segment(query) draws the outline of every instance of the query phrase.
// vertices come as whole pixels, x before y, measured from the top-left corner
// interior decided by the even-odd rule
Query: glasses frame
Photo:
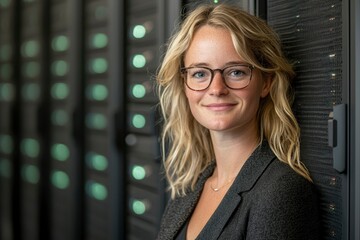
[[[203,91],[209,88],[212,82],[216,72],[220,72],[220,73],[222,77],[223,81],[227,88],[235,90],[238,90],[246,88],[250,83],[252,78],[252,72],[255,68],[254,66],[247,64],[237,64],[229,66],[219,69],[221,68],[213,69],[206,67],[184,67],[180,69],[180,71],[184,78],[186,86],[191,90],[196,91]],[[248,83],[246,86],[239,88],[235,88],[228,86],[225,80],[225,78],[223,74],[225,70],[232,67],[237,67],[235,66],[239,66],[248,67],[250,70],[250,78]],[[209,70],[211,74],[211,77],[208,85],[206,88],[198,90],[190,87],[187,82],[187,72],[189,69],[193,69],[196,68],[201,68]]]

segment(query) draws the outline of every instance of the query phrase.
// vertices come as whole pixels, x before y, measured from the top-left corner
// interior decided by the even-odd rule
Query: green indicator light
[[[108,63],[106,59],[104,58],[95,58],[90,61],[90,71],[93,73],[97,74],[101,74],[106,72],[108,68]]]
[[[26,155],[29,157],[34,158],[38,157],[40,151],[40,147],[38,141],[34,140],[36,139],[26,138],[21,141],[21,145],[20,147],[22,154]]]
[[[66,75],[68,72],[68,64],[66,61],[62,60],[59,60],[52,63],[52,71],[53,75],[61,77]]]
[[[38,62],[32,61],[24,64],[23,67],[22,72],[25,77],[34,78],[38,76],[40,72],[40,66]]]
[[[13,151],[13,140],[11,136],[9,135],[0,135],[0,151],[3,153],[7,154],[11,154]]]
[[[10,80],[11,77],[13,72],[13,68],[11,64],[5,63],[7,64],[1,64],[0,67],[0,77],[5,80]]]
[[[56,83],[52,86],[51,91],[51,95],[53,98],[58,100],[62,100],[68,97],[69,93],[68,85],[64,83]]]
[[[69,187],[70,181],[69,177],[65,172],[61,171],[54,171],[51,176],[51,181],[53,185],[59,189],[65,189]]]
[[[5,8],[9,6],[11,2],[11,0],[0,0],[0,6],[1,8]]]
[[[94,84],[87,87],[87,89],[86,94],[87,92],[87,98],[91,100],[100,101],[101,101],[105,100],[108,96],[108,89],[105,85],[99,84]]]
[[[51,115],[51,121],[53,125],[64,126],[68,121],[69,117],[67,112],[63,110],[55,110],[57,111],[53,111]]]
[[[23,165],[21,171],[21,175],[23,179],[24,180],[28,182],[33,184],[37,184],[38,183],[40,178],[40,174],[39,170],[36,166],[32,165]]]
[[[51,154],[53,158],[59,161],[65,161],[69,158],[70,154],[69,148],[64,144],[63,144],[57,143],[59,144],[54,144],[51,149]]]
[[[108,44],[108,36],[106,34],[102,33],[97,33],[92,36],[90,44],[91,44],[91,47],[96,48],[103,48],[107,46]]]
[[[15,97],[15,93],[14,86],[12,84],[8,83],[3,83],[5,84],[0,84],[0,101],[11,102]]]
[[[214,0],[212,1],[216,4],[220,2],[218,0]]]
[[[133,200],[132,204],[131,205],[132,210],[135,214],[139,215],[143,215],[146,211],[147,210],[146,203],[142,201],[138,200]]]
[[[143,38],[146,34],[146,28],[142,25],[137,25],[133,28],[133,32],[132,33],[134,38],[140,39]]]
[[[88,113],[86,117],[86,124],[88,128],[90,128],[100,130],[105,129],[107,125],[107,121],[106,117],[102,114],[98,113]]]
[[[8,61],[11,58],[12,54],[12,49],[10,44],[5,44],[1,46],[0,47],[0,60],[4,61]]]
[[[0,176],[6,178],[10,178],[12,175],[12,167],[11,162],[7,159],[0,159]]]
[[[108,194],[107,188],[103,185],[99,183],[93,181],[89,181],[86,185],[86,190],[87,194],[95,199],[99,200],[101,201],[106,199]]]
[[[86,160],[87,164],[89,167],[98,171],[103,171],[107,169],[108,165],[108,161],[106,157],[102,155],[92,152],[88,152],[86,156]]]
[[[146,94],[146,89],[144,85],[140,84],[135,84],[132,88],[132,94],[134,97],[139,99],[143,98]]]
[[[34,83],[23,84],[21,91],[22,98],[26,101],[35,101],[39,99],[40,97],[40,88],[38,84]]]
[[[141,54],[138,54],[134,56],[132,62],[133,66],[136,68],[143,68],[146,64],[146,60],[145,56]]]
[[[34,40],[30,40],[22,44],[21,51],[22,56],[25,57],[34,57],[38,55],[40,50],[40,47],[38,42]]]
[[[140,114],[135,114],[132,119],[132,124],[134,127],[139,129],[144,127],[146,123],[146,120],[144,116]]]
[[[69,46],[69,41],[68,37],[63,35],[59,35],[59,36],[54,37],[51,44],[52,46],[53,51],[60,52],[62,52],[68,50]]]
[[[133,178],[137,180],[141,180],[145,179],[146,175],[146,171],[144,167],[138,165],[134,165],[132,168],[132,169],[131,173]]]

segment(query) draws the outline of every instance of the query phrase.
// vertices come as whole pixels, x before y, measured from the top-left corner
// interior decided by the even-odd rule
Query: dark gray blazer
[[[215,239],[231,240],[235,239],[260,240],[288,240],[297,239],[306,240],[319,239],[319,227],[318,202],[315,187],[307,180],[299,175],[286,164],[279,161],[272,152],[267,142],[265,140],[254,152],[246,162],[232,185],[224,197],[222,201],[197,238],[206,240]],[[169,202],[164,213],[159,233],[157,239],[161,240],[174,239],[181,228],[191,215],[198,201],[205,182],[215,168],[214,163],[204,171],[199,178],[194,191],[190,192],[184,197],[179,197]]]

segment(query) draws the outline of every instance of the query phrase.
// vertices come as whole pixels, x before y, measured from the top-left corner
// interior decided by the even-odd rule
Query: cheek
[[[185,94],[188,101],[188,103],[190,106],[198,101],[199,97],[197,93],[197,92],[192,91],[187,88],[185,88]]]
[[[197,107],[201,99],[201,95],[199,95],[199,93],[189,90],[185,90],[185,95],[186,95],[189,107],[190,110],[192,114],[196,119],[198,114],[198,112]]]

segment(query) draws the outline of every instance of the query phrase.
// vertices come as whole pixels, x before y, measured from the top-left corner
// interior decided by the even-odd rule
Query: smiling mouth
[[[228,110],[234,107],[237,104],[231,103],[217,103],[215,104],[211,104],[205,105],[205,107],[211,110],[217,111],[221,111]]]

